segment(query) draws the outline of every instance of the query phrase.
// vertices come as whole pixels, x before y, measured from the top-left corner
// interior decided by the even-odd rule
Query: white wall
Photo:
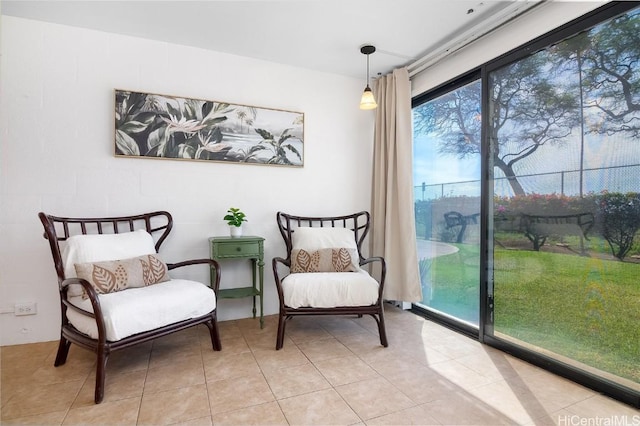
[[[544,3],[493,32],[440,61],[412,78],[412,96],[419,95],[475,68],[554,29],[603,5],[607,1],[597,0],[590,1],[557,1]]]
[[[357,109],[363,81],[354,79],[183,46],[4,16],[1,17],[0,109],[0,309],[10,310],[15,302],[37,301],[37,316],[0,315],[0,345],[5,345],[58,339],[60,319],[57,285],[51,256],[36,214],[40,211],[63,216],[123,215],[163,209],[172,212],[176,226],[161,252],[167,262],[208,256],[207,237],[229,234],[222,217],[229,206],[241,207],[249,217],[244,233],[266,237],[265,308],[267,314],[277,313],[277,301],[270,264],[271,257],[284,255],[284,246],[275,224],[275,213],[279,210],[300,214],[337,214],[369,209],[373,124],[374,114]],[[222,101],[305,112],[305,165],[300,168],[185,161],[114,158],[114,88]],[[219,318],[223,320],[250,316],[250,299],[220,301]],[[242,265],[230,264],[223,268],[223,284],[249,276]],[[191,273],[194,278],[209,279],[205,269]]]

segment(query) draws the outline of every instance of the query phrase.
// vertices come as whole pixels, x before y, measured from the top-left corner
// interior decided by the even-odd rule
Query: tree
[[[236,110],[236,116],[240,122],[240,133],[244,133],[243,123],[248,125],[246,126],[252,126],[257,115],[257,109],[254,107],[249,107],[243,106],[245,107],[238,107]]]
[[[481,101],[480,82],[476,81],[449,92],[442,96],[422,105],[414,110],[414,131],[426,134],[432,134],[440,138],[439,152],[443,154],[452,154],[462,158],[480,153],[480,134],[481,126],[480,105]]]
[[[247,160],[254,157],[257,152],[263,150],[271,150],[273,155],[267,160],[267,164],[280,164],[291,165],[293,164],[287,155],[287,151],[295,155],[301,161],[302,157],[299,151],[289,142],[286,140],[296,137],[288,133],[292,129],[288,128],[281,133],[280,137],[276,139],[276,137],[268,131],[263,129],[254,129],[263,139],[259,144],[253,146],[245,156]]]
[[[555,59],[550,51],[542,51],[490,73],[490,84],[489,139],[492,143],[492,164],[502,171],[516,195],[523,195],[525,191],[516,176],[515,165],[535,152],[545,144],[559,144],[564,142],[577,122],[575,97],[565,91],[561,79],[555,78],[551,65]],[[446,155],[454,155],[461,159],[481,152],[480,87],[479,82],[474,82],[433,100],[415,110],[415,131],[432,134],[440,139],[439,152]]]
[[[579,103],[577,107],[577,111],[579,124],[580,153],[579,168],[580,172],[579,177],[579,194],[583,198],[584,178],[584,159],[585,137],[585,93],[583,89],[584,62],[583,57],[583,53],[591,41],[587,33],[580,33],[575,36],[549,48],[561,59],[556,68],[561,74],[564,70],[568,72],[568,92],[575,93]],[[570,78],[577,73],[577,78]]]
[[[590,128],[590,132],[610,135],[621,132],[630,133],[632,137],[640,137],[640,10],[636,9],[593,28],[589,33],[590,42],[582,50],[581,54],[584,70],[583,89],[588,96],[587,107],[597,110],[606,117],[599,124]]]
[[[632,248],[634,243],[634,238],[640,227],[640,194],[636,193],[603,193],[597,197],[598,204],[597,217],[602,229],[602,234],[610,246],[613,256],[622,261]]]

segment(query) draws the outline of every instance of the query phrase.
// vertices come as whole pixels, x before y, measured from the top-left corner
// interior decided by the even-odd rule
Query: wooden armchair
[[[385,328],[382,296],[386,271],[386,263],[383,257],[372,257],[365,259],[362,255],[362,244],[369,230],[370,216],[368,212],[361,212],[349,215],[332,217],[304,217],[278,212],[276,216],[278,226],[286,247],[286,258],[276,257],[271,260],[279,299],[279,320],[276,347],[277,351],[283,347],[286,321],[297,315],[370,315],[377,321],[381,345],[388,346]],[[379,279],[375,279],[360,267],[375,262],[379,265]],[[288,268],[290,273],[281,277],[278,266]]]
[[[122,349],[200,324],[205,324],[209,329],[213,350],[220,351],[221,347],[216,318],[216,294],[219,285],[220,269],[216,261],[209,259],[191,260],[165,265],[156,254],[172,229],[172,216],[167,212],[161,211],[139,215],[104,218],[64,218],[38,213],[44,228],[44,236],[49,242],[58,281],[62,316],[61,335],[54,366],[65,364],[71,342],[97,354],[95,403],[100,403],[104,396],[106,362],[111,352]],[[195,264],[202,264],[215,267],[213,289],[196,281],[169,278],[168,270]]]

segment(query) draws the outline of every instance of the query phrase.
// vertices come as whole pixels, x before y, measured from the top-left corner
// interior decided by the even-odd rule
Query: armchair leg
[[[279,316],[279,318],[277,336],[276,350],[280,350],[283,346],[285,329],[286,317],[282,311]]]
[[[71,343],[71,342],[62,336],[61,336],[57,353],[56,358],[54,364],[55,367],[65,364]]]
[[[214,313],[212,316],[212,320],[205,325],[209,328],[211,338],[212,346],[214,351],[219,351],[222,349],[221,344],[219,332],[216,318]]]
[[[106,372],[106,366],[109,355],[109,350],[103,346],[99,346],[97,352],[96,382],[95,392],[95,396],[94,400],[96,404],[101,403],[104,397],[105,378]]]
[[[378,325],[381,344],[384,347],[388,347],[388,342],[386,334],[386,330],[385,326],[383,309],[382,306],[379,315]]]

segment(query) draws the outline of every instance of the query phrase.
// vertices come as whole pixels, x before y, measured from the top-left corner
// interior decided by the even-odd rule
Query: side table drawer
[[[215,248],[217,256],[224,257],[241,257],[258,256],[260,253],[259,243],[255,242],[236,243],[230,242],[223,243],[216,243]]]

